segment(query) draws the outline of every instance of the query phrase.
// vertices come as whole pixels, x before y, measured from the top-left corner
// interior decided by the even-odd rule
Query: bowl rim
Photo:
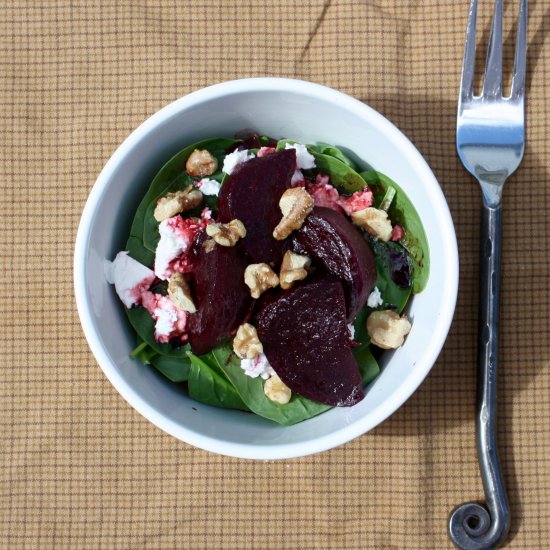
[[[458,291],[459,266],[457,241],[453,221],[441,188],[430,167],[410,140],[391,122],[371,107],[345,93],[320,84],[289,78],[262,77],[225,81],[190,93],[165,106],[141,123],[118,147],[104,166],[90,192],[79,223],[75,244],[73,271],[74,275],[74,290],[80,321],[89,346],[97,362],[113,386],[132,407],[159,428],[184,442],[204,450],[233,457],[249,459],[282,459],[304,456],[324,451],[346,443],[372,429],[393,414],[419,387],[434,365],[444,345],[454,314]],[[377,407],[375,416],[368,415],[329,434],[306,442],[259,445],[221,441],[183,426],[156,410],[145,401],[140,396],[114,367],[102,344],[91,315],[91,305],[87,298],[86,257],[91,229],[91,223],[98,203],[117,166],[130,150],[154,128],[181,111],[224,95],[260,91],[277,91],[294,93],[335,103],[360,113],[374,121],[377,128],[386,133],[406,155],[408,160],[423,177],[430,190],[433,203],[440,220],[441,238],[445,244],[446,266],[451,278],[446,283],[445,301],[440,304],[440,316],[433,343],[429,348],[423,362],[424,369],[418,363],[408,385],[391,394],[382,406]]]

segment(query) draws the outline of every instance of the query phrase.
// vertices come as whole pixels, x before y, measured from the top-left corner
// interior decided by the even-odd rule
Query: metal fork
[[[500,277],[501,225],[501,198],[505,181],[518,167],[523,157],[525,137],[524,112],[527,16],[527,0],[520,0],[513,78],[510,96],[502,96],[502,0],[495,1],[493,18],[482,92],[479,97],[473,94],[477,0],[471,0],[458,106],[456,143],[458,154],[464,166],[479,182],[483,194],[480,272],[480,294],[476,432],[478,456],[486,501],[486,506],[472,502],[459,505],[451,514],[449,520],[449,536],[456,546],[465,550],[496,548],[507,536],[510,523],[509,510],[498,458],[496,439],[496,402]]]

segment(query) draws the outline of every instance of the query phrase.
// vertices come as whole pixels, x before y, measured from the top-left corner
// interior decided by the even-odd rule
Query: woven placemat
[[[483,498],[474,445],[475,354],[480,191],[458,162],[454,148],[455,111],[468,3],[451,0],[378,0],[275,2],[91,0],[32,2],[5,0],[0,8],[1,234],[1,353],[0,542],[3,548],[122,548],[447,549],[446,520],[451,508],[469,498]],[[460,245],[460,290],[455,320],[443,352],[426,382],[392,418],[368,434],[331,452],[280,462],[250,462],[213,455],[178,442],[142,418],[115,391],[93,359],[81,331],[72,291],[72,252],[79,217],[94,180],[116,147],[138,124],[165,104],[195,89],[223,80],[265,75],[303,78],[335,87],[366,102],[397,124],[420,149],[438,177],[452,210]],[[529,25],[528,144],[522,167],[509,181],[505,190],[499,439],[513,520],[510,548],[547,548],[550,537],[550,411],[548,206],[550,50],[550,9],[540,0],[532,3]],[[515,17],[516,2],[505,2],[508,29]],[[489,0],[483,6],[482,28],[488,29]],[[513,35],[505,48],[510,60]]]

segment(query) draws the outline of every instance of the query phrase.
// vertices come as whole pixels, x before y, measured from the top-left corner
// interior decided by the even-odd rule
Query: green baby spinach
[[[379,289],[384,302],[382,308],[394,308],[399,313],[404,309],[411,295],[412,286],[408,288],[404,288],[397,285],[393,280],[391,276],[391,262],[390,255],[392,250],[401,251],[403,250],[399,244],[394,242],[385,243],[376,239],[371,239],[371,247],[375,257],[377,276],[375,286]]]
[[[198,401],[214,406],[233,409],[249,410],[233,386],[224,376],[219,374],[216,367],[212,367],[210,362],[201,357],[197,356],[190,352],[187,353],[191,364],[188,381],[188,388],[189,396]]]
[[[264,381],[260,377],[252,378],[246,375],[240,366],[240,361],[228,345],[215,348],[211,353],[213,359],[231,382],[249,410],[263,417],[288,426],[303,421],[331,408],[330,406],[317,403],[297,395],[293,394],[289,402],[284,405],[271,401],[264,393],[263,389]]]
[[[145,308],[140,306],[129,309],[125,308],[126,313],[129,320],[142,342],[144,342],[157,353],[166,356],[186,359],[186,351],[189,346],[184,346],[177,348],[173,347],[170,343],[158,343],[154,337],[154,333],[155,321]]]
[[[218,171],[211,177],[221,181],[222,176],[221,169],[226,150],[239,140],[228,138],[212,138],[192,144],[176,154],[162,167],[153,180],[148,190],[136,211],[130,232],[130,237],[127,244],[127,249],[132,257],[151,267],[154,260],[154,253],[159,239],[158,224],[153,215],[157,200],[168,193],[183,189],[195,181],[185,172],[185,164],[190,154],[196,149],[206,149],[218,160]]]
[[[329,175],[331,184],[343,193],[350,194],[362,190],[366,183],[359,173],[339,159],[332,156],[316,152],[315,150],[310,150],[315,159],[317,173]]]
[[[342,162],[351,168],[356,171],[359,170],[357,164],[346,155],[342,150],[335,146],[320,142],[318,142],[314,145],[307,145],[310,150],[312,149],[318,153],[329,156],[333,157]]]
[[[365,386],[377,377],[380,372],[380,368],[371,351],[369,344],[365,344],[353,349],[353,354],[357,362],[359,370],[361,374],[362,382],[363,386]]]
[[[174,382],[183,382],[189,380],[190,362],[187,357],[180,356],[176,357],[161,354],[157,354],[150,358],[150,364],[170,380]]]
[[[405,235],[399,242],[407,251],[412,262],[413,272],[413,281],[412,286],[413,293],[418,293],[424,289],[428,281],[430,263],[428,241],[420,217],[411,201],[404,192],[393,180],[381,173],[373,170],[360,173],[380,202],[391,186],[396,192],[388,209],[388,214],[393,223],[399,223],[405,230]]]

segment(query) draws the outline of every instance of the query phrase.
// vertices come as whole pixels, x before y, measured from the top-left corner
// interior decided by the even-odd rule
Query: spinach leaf
[[[179,348],[175,348],[169,343],[159,343],[154,340],[154,327],[155,323],[153,318],[145,308],[140,306],[129,309],[125,308],[128,319],[138,335],[140,339],[144,342],[157,353],[169,357],[176,357],[186,361],[186,353],[188,345]]]
[[[376,239],[371,239],[371,248],[375,256],[377,275],[375,285],[379,290],[384,301],[383,308],[394,307],[398,314],[403,310],[408,301],[411,294],[411,287],[407,288],[403,288],[397,285],[393,280],[391,276],[391,263],[390,254],[391,250],[400,248],[398,244],[391,242],[385,243]]]
[[[126,249],[131,257],[143,264],[151,268],[153,267],[154,263],[155,253],[145,248],[141,239],[130,235],[126,245]]]
[[[185,164],[188,157],[194,149],[205,149],[218,159],[219,169],[212,179],[222,178],[221,169],[226,149],[238,141],[230,138],[213,138],[198,142],[187,147],[175,155],[162,167],[153,180],[137,210],[131,227],[130,236],[127,247],[132,257],[150,267],[153,266],[154,254],[159,237],[158,230],[158,222],[154,219],[153,214],[157,200],[169,192],[181,189],[194,181],[185,173]]]
[[[308,151],[314,156],[316,166],[313,170],[314,173],[319,173],[330,176],[331,184],[341,192],[350,194],[363,188],[366,184],[361,175],[354,170],[351,166],[339,158],[326,154],[320,152],[319,145],[307,145]],[[292,144],[299,143],[294,140],[286,139],[282,139],[277,142],[276,150],[279,151],[285,149],[286,144]],[[345,156],[338,149],[332,148],[339,152],[341,156]]]
[[[138,344],[134,350],[130,354],[131,358],[137,359],[143,364],[147,365],[150,364],[150,359],[158,353],[150,347],[146,342],[142,341],[139,335],[137,338]]]
[[[154,367],[166,377],[173,382],[180,382],[187,381],[189,377],[190,365],[188,358],[183,356],[177,357],[168,356],[157,354],[150,358],[150,364]]]
[[[342,193],[349,194],[362,190],[366,183],[362,176],[349,166],[337,158],[324,154],[320,153],[310,149],[311,154],[315,157],[316,168],[316,172],[330,176],[330,183]]]
[[[188,391],[191,398],[210,405],[226,408],[248,410],[245,404],[229,381],[221,376],[200,357],[188,352],[188,356],[191,363],[188,382]]]
[[[237,140],[222,138],[213,138],[192,145],[186,148],[173,157],[160,171],[155,177],[144,200],[148,200],[143,219],[143,245],[154,252],[160,238],[158,230],[159,223],[153,216],[158,199],[170,192],[174,192],[193,183],[193,179],[185,173],[185,162],[194,149],[206,149],[218,160],[218,171],[209,178],[219,180],[223,177],[221,170],[226,149]]]
[[[333,157],[342,162],[357,172],[358,167],[354,161],[347,156],[338,147],[325,143],[319,142],[314,145],[308,145],[308,148],[310,148],[321,154],[327,155]]]
[[[226,375],[250,410],[259,415],[283,425],[291,425],[314,416],[329,409],[329,406],[317,403],[293,394],[289,403],[282,405],[269,400],[265,395],[263,389],[264,382],[260,377],[252,378],[244,374],[240,366],[240,361],[228,345],[218,347],[211,352],[213,358]]]
[[[405,235],[399,242],[406,249],[410,256],[413,268],[413,293],[418,293],[424,289],[428,281],[430,263],[428,241],[420,218],[412,203],[403,190],[392,180],[380,172],[370,170],[361,174],[380,202],[390,186],[396,189],[396,194],[388,210],[388,214],[393,223],[399,223],[405,230]]]
[[[291,145],[299,143],[295,140],[289,139],[282,139],[278,141],[277,140],[276,151],[280,151],[285,149],[286,144],[291,144]]]
[[[358,364],[362,379],[363,386],[365,386],[373,380],[381,372],[378,364],[372,353],[368,344],[361,345],[353,350],[353,354]]]

